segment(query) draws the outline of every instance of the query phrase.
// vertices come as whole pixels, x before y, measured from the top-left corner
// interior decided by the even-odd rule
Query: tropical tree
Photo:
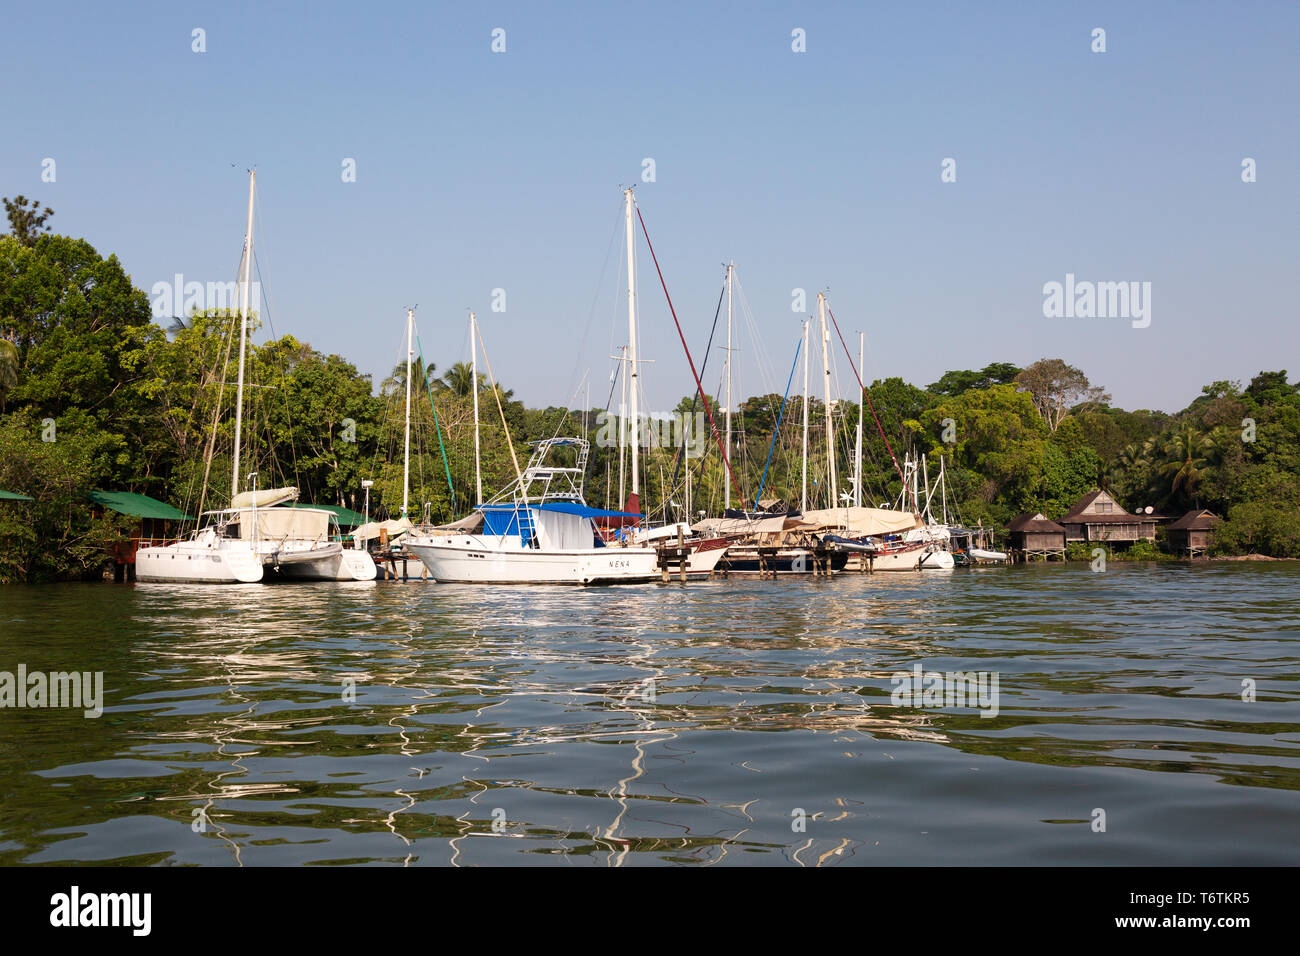
[[[1032,396],[1034,405],[1051,431],[1055,431],[1072,408],[1085,403],[1100,403],[1108,401],[1110,397],[1101,387],[1092,386],[1087,377],[1080,369],[1067,364],[1061,359],[1042,359],[1030,365],[1015,377],[1015,383]]]
[[[474,374],[472,366],[465,362],[457,362],[441,377],[440,384],[458,397],[466,397],[472,394],[474,382]],[[484,376],[478,375],[480,388],[482,388]]]
[[[1199,506],[1198,490],[1216,449],[1212,440],[1189,423],[1184,423],[1168,439],[1161,450],[1165,460],[1159,467],[1158,473],[1168,484],[1167,500],[1179,500],[1190,501]]]
[[[987,388],[993,385],[1013,383],[1023,369],[1011,363],[1000,362],[990,364],[980,371],[971,370],[946,372],[939,381],[928,386],[927,390],[936,395],[955,396],[974,388]]]
[[[436,367],[433,363],[429,363],[426,369],[422,356],[414,356],[411,361],[411,377],[413,390],[425,389],[430,385],[436,384],[437,380],[434,375]],[[380,387],[381,393],[386,394],[404,392],[406,381],[406,362],[402,361],[395,365],[388,378],[383,381]]]

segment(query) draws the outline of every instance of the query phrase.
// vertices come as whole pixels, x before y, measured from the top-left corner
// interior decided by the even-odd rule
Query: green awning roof
[[[92,491],[89,496],[92,501],[118,513],[129,516],[154,519],[177,520],[189,520],[188,516],[166,503],[141,494],[124,492]]]
[[[15,500],[28,501],[35,500],[30,497],[23,494],[0,490],[0,500]]]
[[[298,502],[290,506],[297,508],[310,508],[329,511],[335,514],[341,527],[355,527],[364,523],[366,518],[362,514],[342,506],[332,505],[317,505]]]

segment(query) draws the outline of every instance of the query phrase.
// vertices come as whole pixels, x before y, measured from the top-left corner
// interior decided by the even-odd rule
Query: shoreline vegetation
[[[51,233],[48,210],[19,197],[4,200],[10,233],[0,237],[0,489],[33,500],[0,500],[0,583],[97,578],[107,563],[107,548],[139,527],[137,521],[92,506],[92,491],[137,492],[170,504],[190,516],[225,505],[229,486],[236,316],[229,309],[196,310],[162,327],[116,255],[102,256],[87,240]],[[949,516],[965,524],[1004,529],[1014,516],[1031,511],[1058,521],[1081,496],[1100,487],[1131,513],[1150,507],[1170,520],[1202,507],[1225,519],[1215,532],[1210,559],[1263,561],[1300,558],[1300,389],[1284,371],[1262,371],[1248,382],[1215,381],[1182,411],[1124,410],[1064,359],[1050,357],[1024,367],[998,362],[979,370],[952,370],[924,388],[891,376],[866,387],[893,454],[944,462]],[[305,501],[362,510],[362,479],[373,479],[369,502],[371,519],[395,516],[401,504],[404,363],[377,385],[344,357],[320,352],[290,334],[249,346],[245,415],[246,473],[258,471],[260,486],[295,485]],[[464,360],[440,369],[427,354],[412,368],[411,517],[442,523],[461,517],[474,507],[473,374]],[[481,373],[483,487],[488,494],[514,474],[493,390],[516,450],[557,433],[584,434],[594,442],[586,484],[590,503],[621,508],[619,448],[598,441],[604,409],[528,408],[500,383],[490,387]],[[746,495],[755,493],[771,455],[764,496],[799,504],[802,395],[767,394],[740,400],[733,411],[732,467]],[[679,446],[644,448],[641,507],[651,518],[679,519],[683,473]],[[863,443],[863,504],[898,501],[902,482],[874,420],[867,415]],[[695,516],[722,512],[725,473],[711,432],[689,453]],[[852,475],[858,404],[852,395],[835,405],[838,475]],[[1173,560],[1158,540],[1106,551],[1113,560]],[[809,452],[810,508],[827,506],[811,479],[828,471],[823,438]],[[1066,559],[1087,560],[1096,544],[1071,542]],[[671,411],[695,416],[704,406],[689,394]],[[809,420],[821,422],[825,405],[809,398]]]

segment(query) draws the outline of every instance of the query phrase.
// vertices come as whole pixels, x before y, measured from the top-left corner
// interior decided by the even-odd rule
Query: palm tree
[[[441,384],[458,397],[466,397],[470,395],[473,389],[474,377],[472,366],[464,362],[456,362],[441,379]],[[483,377],[480,374],[480,389]]]
[[[436,366],[431,363],[426,368],[418,355],[412,358],[412,382],[414,390],[427,388],[426,383],[432,384],[437,380],[433,378]],[[406,364],[404,360],[397,364],[390,375],[381,385],[381,392],[388,393],[404,391],[406,382]]]
[[[1167,441],[1163,450],[1167,460],[1159,467],[1159,475],[1169,481],[1169,499],[1182,495],[1199,507],[1199,500],[1196,494],[1202,480],[1206,475],[1211,456],[1215,451],[1214,443],[1209,437],[1199,432],[1189,423],[1185,423]]]
[[[1142,476],[1149,473],[1156,450],[1154,439],[1148,439],[1140,443],[1131,443],[1121,450],[1114,460],[1105,468],[1101,486],[1110,492],[1124,495],[1140,489],[1134,489],[1134,484],[1142,479]]]

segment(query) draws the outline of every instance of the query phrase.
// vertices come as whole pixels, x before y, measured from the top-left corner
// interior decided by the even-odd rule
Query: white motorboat
[[[526,468],[508,488],[477,509],[483,516],[482,532],[408,536],[405,547],[425,564],[433,580],[440,582],[496,584],[598,584],[650,582],[660,576],[657,550],[651,547],[602,541],[594,525],[597,519],[640,519],[642,515],[591,508],[583,500],[583,484],[590,443],[579,438],[555,438],[537,442]],[[568,449],[573,450],[573,464],[559,466],[546,461],[552,452]]]

